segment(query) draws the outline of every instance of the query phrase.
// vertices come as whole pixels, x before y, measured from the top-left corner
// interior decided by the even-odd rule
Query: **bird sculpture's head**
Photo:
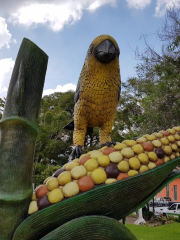
[[[93,41],[89,47],[86,57],[86,59],[88,62],[92,60],[91,59],[103,64],[107,64],[119,58],[120,51],[117,43],[115,40],[115,39],[108,35],[101,35],[97,37],[93,40]]]

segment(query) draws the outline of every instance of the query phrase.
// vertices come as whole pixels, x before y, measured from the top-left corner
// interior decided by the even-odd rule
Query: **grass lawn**
[[[128,224],[126,225],[132,233],[136,236],[138,240],[180,240],[180,223],[171,223],[173,224],[169,224],[156,227],[150,227],[131,224]]]

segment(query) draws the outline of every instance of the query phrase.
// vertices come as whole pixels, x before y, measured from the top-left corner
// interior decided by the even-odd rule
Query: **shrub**
[[[175,221],[180,223],[180,216],[179,214],[178,218],[175,218]]]

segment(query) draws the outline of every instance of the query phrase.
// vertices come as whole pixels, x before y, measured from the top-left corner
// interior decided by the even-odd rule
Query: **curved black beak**
[[[99,44],[96,48],[95,55],[98,60],[102,63],[108,63],[112,61],[114,58],[115,60],[116,54],[116,49],[114,45],[110,40],[107,39],[105,40]]]

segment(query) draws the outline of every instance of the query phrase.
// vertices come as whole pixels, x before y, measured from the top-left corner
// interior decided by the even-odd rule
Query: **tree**
[[[63,93],[57,92],[47,96],[44,96],[41,101],[41,104],[39,118],[39,133],[37,138],[36,147],[35,157],[36,161],[40,161],[41,159],[45,159],[47,158],[57,160],[59,160],[57,155],[62,154],[67,155],[67,151],[68,147],[72,144],[72,131],[68,131],[63,129],[64,126],[73,119],[74,93],[75,92],[70,91]]]
[[[61,156],[61,154],[65,156],[68,146],[69,148],[69,143],[58,140],[53,140],[48,144],[47,144],[44,150],[44,156],[45,154],[46,158],[56,160],[54,161],[59,162],[59,165],[61,165],[65,164],[64,161],[61,162],[60,160],[61,160],[59,156],[60,154]],[[65,159],[62,159],[65,160],[67,163],[68,158],[67,156]]]
[[[139,93],[137,82],[136,78],[130,78],[126,83],[122,83],[123,90],[121,94],[121,97],[118,104],[117,111],[115,118],[115,122],[114,127],[112,133],[112,139],[119,142],[124,140],[125,139],[131,139],[136,136],[141,126],[141,124],[144,119],[142,114],[143,110],[142,105],[141,107],[142,97]]]
[[[136,50],[136,56],[140,63],[136,66],[137,74],[137,78],[130,78],[124,86],[125,90],[122,94],[123,97],[130,90],[131,92],[127,103],[123,105],[123,111],[127,111],[125,115],[127,118],[125,122],[128,123],[128,119],[130,119],[128,128],[129,130],[131,125],[133,129],[138,135],[146,133],[150,133],[175,126],[175,125],[179,125],[180,119],[179,108],[180,110],[180,36],[180,7],[168,10],[166,14],[166,20],[161,30],[156,33],[161,43],[162,47],[160,52],[158,52],[147,43],[146,37],[144,37],[146,48],[143,54]],[[132,108],[132,103],[134,103],[134,108]],[[128,103],[131,103],[129,107]]]

